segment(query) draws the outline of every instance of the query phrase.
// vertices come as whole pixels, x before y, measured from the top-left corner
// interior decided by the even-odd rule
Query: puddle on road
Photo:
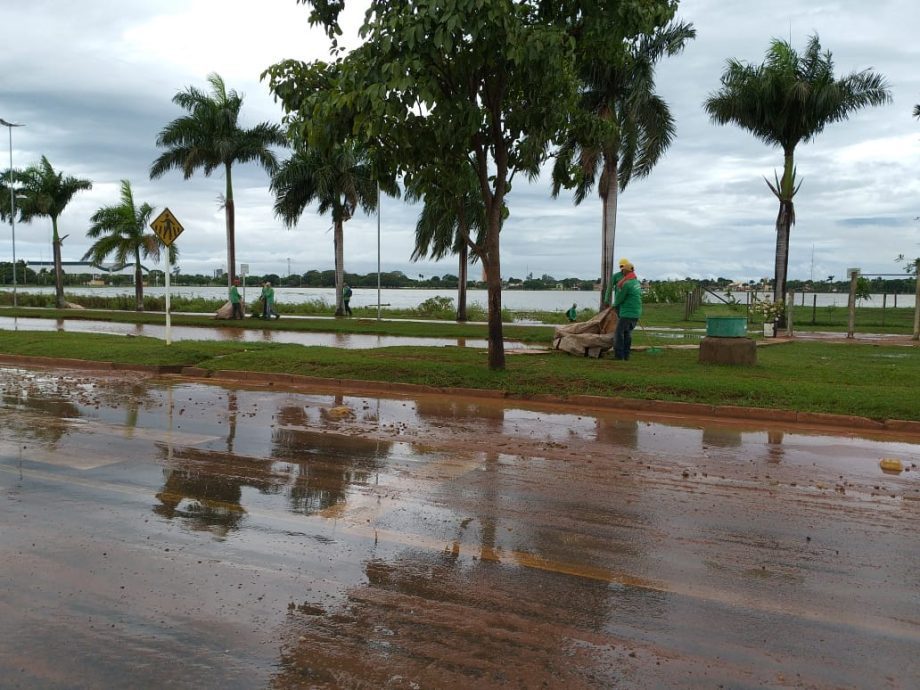
[[[838,629],[853,624],[812,598],[840,596],[816,578],[841,570],[874,573],[884,540],[855,553],[852,526],[840,524],[842,499],[880,508],[872,525],[892,529],[917,510],[918,470],[893,477],[880,473],[880,456],[920,465],[918,444],[745,424],[718,424],[611,413],[578,414],[567,408],[434,396],[392,398],[149,380],[139,375],[91,376],[0,368],[0,517],[22,514],[20,532],[0,537],[0,548],[18,555],[8,573],[11,586],[40,578],[9,623],[47,631],[18,652],[28,660],[68,638],[77,650],[103,649],[108,668],[144,685],[138,660],[182,668],[184,682],[221,680],[228,687],[333,683],[384,686],[399,675],[425,687],[507,681],[507,658],[515,658],[526,684],[541,684],[545,667],[561,669],[553,680],[576,687],[590,678],[614,681],[636,647],[652,659],[656,645],[698,652],[702,645],[679,631],[698,628],[706,607],[752,606],[747,629],[714,636],[712,644],[729,650],[747,637],[758,651],[766,628],[785,630],[796,607]],[[227,649],[252,669],[228,668],[206,677],[179,661],[169,642],[172,628],[186,629],[191,647],[214,646],[197,664],[214,670]],[[86,610],[136,641],[129,654],[79,624]],[[739,523],[716,528],[721,513],[735,514]],[[909,573],[909,557],[884,567]],[[127,586],[134,595],[123,600],[111,594]],[[77,621],[56,634],[57,619]],[[789,510],[810,500],[802,518]],[[888,569],[874,576],[901,582]],[[846,568],[834,559],[844,548]],[[115,677],[89,676],[100,684]]]
[[[524,461],[537,466],[556,456],[590,462],[633,456],[644,459],[648,469],[655,469],[654,457],[693,468],[725,461],[752,475],[779,465],[799,472],[805,482],[811,472],[854,478],[881,478],[880,457],[900,458],[909,471],[920,462],[917,444],[875,441],[852,436],[784,432],[780,429],[683,421],[686,426],[621,414],[583,414],[483,400],[446,399],[427,396],[392,399],[339,394],[315,395],[181,383],[162,385],[131,377],[98,378],[3,369],[0,374],[5,425],[0,434],[0,449],[9,452],[15,439],[28,441],[34,462],[77,468],[69,459],[82,458],[81,468],[120,466],[123,472],[138,464],[160,468],[164,481],[156,490],[158,516],[184,520],[194,530],[212,526],[222,535],[238,527],[248,514],[242,496],[252,493],[252,507],[274,511],[282,502],[288,513],[342,515],[350,495],[381,481],[396,486],[408,468],[425,465],[424,478],[439,482],[483,469],[489,457],[500,466],[513,466]],[[146,457],[128,450],[136,446],[145,449]],[[587,457],[580,454],[586,446],[592,450]]]
[[[190,340],[246,342],[267,342],[356,349],[365,349],[400,346],[465,347],[480,349],[489,347],[487,340],[467,338],[431,338],[379,335],[285,331],[270,328],[186,327],[172,325],[170,338],[175,341]],[[0,317],[0,330],[50,331],[112,334],[133,337],[148,337],[165,340],[165,326],[146,324],[129,324],[104,321]],[[510,350],[523,349],[528,346],[518,341],[505,340],[505,348]]]

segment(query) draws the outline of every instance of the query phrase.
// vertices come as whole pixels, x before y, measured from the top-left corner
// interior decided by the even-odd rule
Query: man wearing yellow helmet
[[[614,338],[614,358],[620,360],[629,360],[631,348],[631,334],[642,314],[642,304],[641,287],[635,273],[635,268],[629,260],[622,258],[619,263],[619,272],[614,274],[611,279],[611,287],[614,295],[612,305],[616,312],[618,317]]]

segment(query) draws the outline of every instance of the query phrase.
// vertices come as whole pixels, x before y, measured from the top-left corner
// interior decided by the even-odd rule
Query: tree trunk
[[[791,230],[792,201],[781,201],[776,223],[777,238],[775,256],[775,273],[773,301],[776,302],[784,299],[787,276],[789,245]]]
[[[601,193],[603,210],[602,219],[602,250],[601,289],[599,301],[600,310],[605,306],[603,301],[609,287],[614,265],[614,245],[616,225],[618,190],[617,160],[614,156],[605,171],[606,187]]]
[[[343,290],[344,284],[344,276],[343,231],[343,221],[336,220],[334,226],[335,266],[336,309],[335,316],[344,316]]]
[[[52,217],[53,239],[53,258],[55,274],[55,302],[58,309],[64,308],[64,299],[63,276],[61,256],[61,241],[58,232],[57,221],[57,217]]]
[[[464,241],[460,249],[458,273],[459,277],[458,294],[457,322],[465,322],[468,320],[467,311],[467,293],[468,271],[468,247]]]
[[[795,221],[793,198],[795,194],[794,163],[794,149],[786,149],[784,153],[784,170],[783,177],[780,183],[779,196],[780,206],[776,223],[777,238],[775,255],[774,302],[784,301],[786,288],[791,227]],[[782,314],[777,321],[777,326],[785,327],[785,315]]]
[[[228,263],[227,267],[228,283],[228,289],[232,286],[236,276],[235,245],[235,212],[233,196],[231,172],[231,164],[225,164],[226,176],[225,208],[227,241],[227,251]]]
[[[487,220],[489,224],[485,240],[486,250],[483,260],[486,276],[488,300],[488,354],[489,366],[491,370],[503,370],[505,366],[503,339],[501,292],[500,235],[501,220],[498,213],[491,213]],[[495,208],[500,209],[502,204],[496,201]]]
[[[135,253],[135,273],[134,277],[135,283],[135,289],[136,311],[144,311],[143,292],[142,276],[140,258],[140,252],[136,250]]]

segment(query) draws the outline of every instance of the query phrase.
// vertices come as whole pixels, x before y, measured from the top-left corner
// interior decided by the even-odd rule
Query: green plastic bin
[[[706,335],[710,337],[747,337],[747,320],[745,317],[731,316],[716,316],[714,317],[707,317],[706,324]]]

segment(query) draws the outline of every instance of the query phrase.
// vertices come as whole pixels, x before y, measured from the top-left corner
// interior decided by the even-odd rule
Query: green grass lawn
[[[917,392],[920,381],[920,348],[910,347],[798,342],[759,348],[757,367],[735,367],[699,364],[697,350],[663,350],[656,353],[637,352],[628,363],[574,357],[556,351],[533,355],[508,355],[505,371],[489,371],[485,350],[450,347],[398,347],[367,350],[352,350],[279,344],[190,341],[178,341],[167,347],[161,340],[108,335],[17,331],[0,331],[0,352],[4,353],[156,365],[192,365],[212,370],[258,371],[335,378],[498,390],[521,395],[549,394],[563,397],[582,394],[848,414],[870,417],[920,420]]]

